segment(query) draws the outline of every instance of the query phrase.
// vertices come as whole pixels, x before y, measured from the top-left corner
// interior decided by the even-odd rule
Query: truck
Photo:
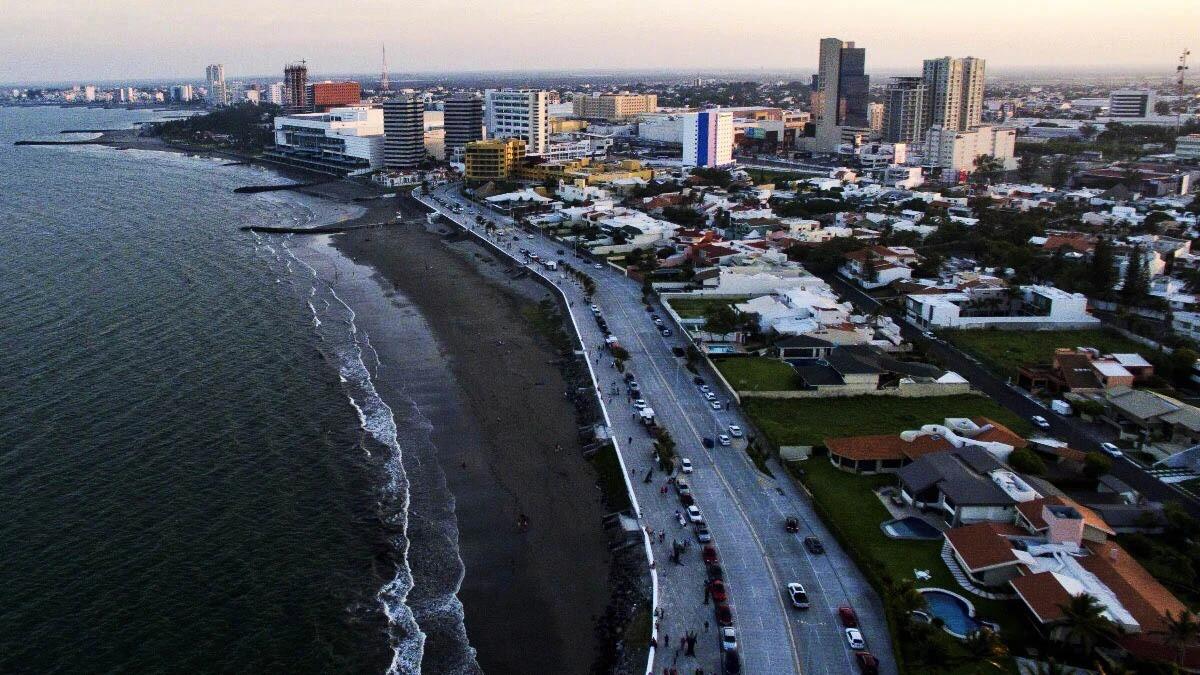
[[[655,414],[654,410],[648,406],[636,412],[644,426],[651,427],[656,426]]]
[[[541,261],[544,267],[549,270],[557,270],[558,266],[558,262],[554,260],[548,260]]]
[[[1056,399],[1051,401],[1051,408],[1053,412],[1065,416],[1070,416],[1072,413],[1072,408],[1069,403],[1063,400]]]

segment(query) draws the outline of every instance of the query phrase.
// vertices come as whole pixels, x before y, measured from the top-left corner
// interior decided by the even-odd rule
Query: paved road
[[[971,356],[946,341],[928,338],[916,327],[896,317],[902,328],[902,336],[913,343],[923,345],[949,369],[959,373],[976,388],[1011,411],[1027,419],[1035,415],[1043,416],[1050,424],[1049,434],[1065,441],[1076,449],[1087,451],[1100,451],[1099,443],[1115,441],[1116,434],[1110,429],[1072,417],[1065,417],[1052,412],[1021,389],[1008,383]],[[1178,501],[1196,517],[1200,517],[1200,505],[1191,497],[1146,472],[1141,466],[1126,458],[1114,458],[1112,474],[1132,487],[1148,499],[1161,502]],[[879,302],[841,277],[826,277],[832,287],[861,309],[872,311],[882,306]]]
[[[546,237],[511,231],[492,238],[514,255],[522,248],[587,269],[598,287],[592,301],[599,306],[613,334],[630,353],[628,369],[636,375],[645,398],[677,443],[679,455],[691,458],[696,470],[688,477],[713,535],[724,568],[746,673],[847,673],[856,671],[835,610],[846,603],[856,608],[869,649],[881,660],[883,674],[896,672],[880,600],[817,517],[807,496],[788,480],[776,480],[756,470],[739,439],[733,447],[703,448],[702,440],[724,432],[730,423],[747,427],[739,410],[712,410],[671,348],[685,344],[679,336],[662,337],[641,303],[640,285],[607,266],[597,269]],[[719,672],[716,632],[710,605],[704,603],[704,570],[694,538],[681,566],[669,561],[671,538],[687,539],[691,534],[673,519],[679,504],[671,489],[661,493],[667,475],[657,470],[648,484],[643,479],[652,466],[650,437],[634,417],[620,374],[611,368],[611,358],[602,347],[603,335],[585,304],[580,286],[560,274],[556,284],[564,290],[610,413],[619,451],[630,471],[644,526],[666,533],[663,544],[653,537],[660,606],[665,610],[658,641],[670,636],[670,648],[658,650],[654,672],[673,664],[678,637],[691,630],[701,633],[695,660],[680,656],[677,665],[683,673],[701,667],[707,672]],[[792,610],[782,588],[792,580],[804,584],[814,605],[807,611]],[[434,196],[461,203],[465,210],[460,216],[432,201],[425,202],[466,225],[473,225],[475,210],[447,187]],[[812,557],[800,542],[809,534],[822,538],[828,552]],[[800,534],[787,534],[781,525],[789,514],[802,519]],[[511,227],[511,221],[491,211],[485,217]],[[707,633],[702,629],[705,619],[713,625]],[[716,383],[710,372],[704,379]]]

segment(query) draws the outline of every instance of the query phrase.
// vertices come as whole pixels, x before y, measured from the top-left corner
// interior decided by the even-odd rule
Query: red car
[[[838,607],[838,615],[844,627],[849,628],[857,628],[859,625],[856,613],[854,609],[847,605],[843,605]]]
[[[726,602],[728,598],[727,591],[722,580],[713,580],[709,585],[709,589],[712,599],[716,602],[722,604]]]
[[[877,675],[879,662],[876,657],[866,651],[859,651],[855,653],[855,659],[863,675]]]
[[[715,546],[707,545],[702,548],[702,559],[707,564],[715,564],[718,560],[717,552]]]
[[[718,625],[723,626],[729,626],[733,625],[733,618],[731,610],[725,603],[717,603],[715,606],[715,615]]]

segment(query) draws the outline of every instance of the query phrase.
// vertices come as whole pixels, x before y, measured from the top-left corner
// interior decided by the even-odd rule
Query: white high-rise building
[[[267,93],[267,98],[268,102],[277,105],[283,105],[285,93],[285,84],[282,82],[276,82],[268,86]]]
[[[1145,118],[1154,114],[1155,106],[1155,91],[1147,89],[1136,90],[1132,88],[1112,91],[1109,98],[1109,116],[1120,118]]]
[[[84,100],[88,102],[94,102],[96,98],[96,89],[94,85],[86,85],[84,88]]]
[[[715,109],[682,115],[680,119],[680,134],[683,147],[683,167],[719,167],[732,164],[733,130],[733,116],[732,112]]]
[[[1016,168],[1015,152],[1016,130],[983,126],[961,131],[933,125],[926,133],[924,149],[924,165],[931,168],[940,168],[944,171],[973,173],[976,169],[976,162],[980,156],[990,155],[1000,161],[1006,171]]]
[[[206,76],[208,92],[208,101],[210,106],[228,106],[230,102],[228,89],[225,80],[224,70],[222,64],[211,64],[206,69]]]
[[[192,85],[185,84],[171,86],[170,95],[171,100],[179,102],[190,102],[194,97]]]
[[[546,154],[549,131],[547,110],[548,94],[545,90],[505,90],[487,90],[485,97],[485,124],[489,138],[518,138],[526,141],[526,156],[538,156]]]
[[[961,58],[944,57],[924,60],[923,77],[928,90],[925,99],[925,117],[924,126],[939,126],[944,129],[965,130],[981,125],[985,80],[985,60],[971,57]]]

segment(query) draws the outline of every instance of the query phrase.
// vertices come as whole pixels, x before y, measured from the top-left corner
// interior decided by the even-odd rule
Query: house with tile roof
[[[1013,449],[1027,447],[1029,442],[1005,426],[984,416],[972,418],[946,418],[942,424],[925,425],[921,429],[895,434],[832,438],[823,439],[832,464],[843,470],[866,474],[879,473],[893,473],[927,455],[969,446],[987,451],[998,457],[1006,457]]]

